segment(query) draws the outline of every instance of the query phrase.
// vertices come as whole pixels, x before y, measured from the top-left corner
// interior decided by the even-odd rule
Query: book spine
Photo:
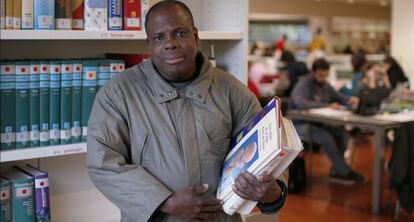
[[[16,76],[15,69],[15,64],[12,62],[0,62],[0,98],[1,102],[0,113],[1,140],[1,145],[0,150],[8,150],[16,148],[16,142],[15,109],[16,107],[15,102],[16,96],[15,91],[16,91],[15,87],[16,85],[15,80]]]
[[[61,120],[60,124],[61,128],[61,133],[60,137],[61,141],[61,144],[71,144],[71,128],[72,98],[72,61],[62,61],[61,68],[61,104],[60,108],[61,112]]]
[[[5,29],[13,29],[13,4],[14,0],[5,0]]]
[[[87,61],[83,62],[83,67],[82,90],[82,113],[81,117],[82,133],[82,141],[86,141],[87,133],[87,125],[95,96],[97,91],[97,80],[98,62],[96,61]]]
[[[145,30],[145,18],[150,7],[149,0],[142,0],[140,1],[141,5],[141,24],[142,30]]]
[[[50,64],[50,108],[49,112],[50,118],[50,145],[60,145],[60,110],[61,86],[60,88],[61,82],[61,67],[60,61],[51,61]]]
[[[123,0],[124,16],[124,30],[141,30],[141,0]]]
[[[77,143],[81,142],[82,129],[81,126],[81,116],[82,94],[82,62],[80,61],[73,61],[72,92],[72,143]]]
[[[84,28],[84,0],[72,0],[72,28],[75,30],[83,30]]]
[[[12,222],[11,213],[12,213],[11,204],[11,186],[10,181],[1,179],[3,180],[1,181],[0,186],[0,221],[3,222]]]
[[[32,29],[34,28],[33,19],[33,0],[21,0],[22,7],[21,16],[21,28],[24,29]]]
[[[21,179],[23,180],[12,181],[12,215],[13,221],[35,222],[34,211],[34,196],[33,192],[34,190],[33,179]]]
[[[39,128],[40,130],[39,124],[40,110],[39,105],[40,107],[40,97],[39,93],[40,85],[40,69],[39,62],[31,62],[30,65],[30,135],[31,147],[37,147],[41,144],[39,143],[40,139],[40,135]]]
[[[72,28],[72,13],[71,0],[55,0],[55,21],[56,29],[63,30],[73,29]]]
[[[107,0],[85,0],[84,7],[84,20],[85,30],[92,31],[103,31],[107,30],[108,25],[107,18]]]
[[[50,117],[49,113],[50,109],[50,66],[49,61],[40,61],[40,82],[39,109],[40,135],[40,146],[46,146],[50,145],[50,125],[49,123]]]
[[[5,10],[6,6],[6,0],[0,0],[0,29],[5,29],[6,25],[5,26],[6,20],[6,15],[5,17],[6,11],[5,13],[6,9]]]
[[[102,60],[99,62],[98,77],[98,90],[103,86],[110,80],[110,61],[108,60]]]
[[[46,172],[45,174],[38,176],[36,176],[34,180],[35,194],[35,202],[36,210],[35,208],[36,220],[38,222],[50,222],[50,207],[49,188],[49,184],[48,175]]]
[[[114,78],[119,72],[118,71],[118,61],[116,60],[110,60],[110,79]]]
[[[13,15],[12,13],[13,19],[13,29],[21,29],[21,15],[22,7],[21,0],[13,0]]]
[[[55,4],[54,0],[34,0],[34,29],[40,29],[53,30],[55,27],[54,23],[55,17],[54,10]]]
[[[122,30],[123,26],[122,22],[123,18],[122,13],[122,0],[108,0],[108,29],[111,30]]]
[[[30,136],[29,131],[30,117],[30,113],[28,112],[30,109],[29,81],[30,77],[29,72],[30,64],[27,62],[16,62],[16,122],[16,148],[25,148],[30,147]]]

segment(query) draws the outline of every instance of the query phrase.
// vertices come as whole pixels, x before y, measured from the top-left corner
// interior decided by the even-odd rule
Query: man
[[[93,107],[88,127],[88,143],[87,164],[90,177],[99,190],[121,210],[122,221],[241,221],[240,215],[227,216],[222,210],[221,200],[215,198],[222,163],[226,155],[230,137],[236,134],[261,108],[255,96],[242,84],[232,76],[212,66],[206,57],[198,51],[198,34],[190,11],[187,6],[178,1],[161,1],[154,5],[147,13],[145,26],[150,55],[150,59],[129,69],[111,81],[99,91]],[[245,171],[237,177],[234,188],[235,192],[243,198],[258,201],[259,208],[266,213],[276,212],[283,204],[285,197],[285,176],[278,181],[268,175],[253,176]]]
[[[289,51],[284,51],[282,54],[280,59],[284,66],[283,69],[287,74],[289,78],[289,86],[284,93],[284,95],[290,97],[291,92],[298,81],[299,77],[300,77],[309,73],[308,68],[307,68],[305,63],[298,61],[297,62],[293,53]]]
[[[329,75],[329,63],[324,59],[317,59],[312,66],[312,73],[306,76],[302,77],[294,88],[291,95],[292,102],[295,109],[305,109],[325,107],[329,107],[335,109],[340,109],[341,105],[350,105],[359,103],[357,97],[349,97],[338,92],[326,81]],[[296,122],[295,126],[299,134],[302,138],[306,137],[321,145],[327,155],[332,162],[332,167],[330,173],[330,181],[340,183],[346,185],[351,185],[357,183],[363,183],[364,177],[354,171],[345,163],[343,155],[345,151],[347,143],[347,135],[343,129],[336,127],[319,124],[300,122]]]

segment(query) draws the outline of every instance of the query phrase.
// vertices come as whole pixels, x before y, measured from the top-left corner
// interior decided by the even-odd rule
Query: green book
[[[100,60],[98,64],[99,68],[98,69],[98,77],[97,75],[98,83],[98,90],[103,86],[110,80],[110,70],[111,60],[110,60],[102,59],[104,60]]]
[[[11,213],[12,213],[11,204],[11,185],[10,181],[2,177],[0,179],[0,222],[12,222]]]
[[[39,115],[40,108],[39,110],[40,100],[39,94],[40,82],[40,71],[39,62],[37,61],[34,61],[30,62],[30,93],[29,91],[30,97],[30,135],[31,147],[38,147],[40,144],[39,120],[40,114]]]
[[[49,113],[50,109],[50,61],[40,61],[40,79],[39,106],[39,110],[40,118],[39,116],[40,126],[40,146],[50,146],[50,132],[49,123],[50,117]]]
[[[61,62],[57,60],[52,60],[54,61],[50,61],[50,107],[49,112],[50,118],[49,122],[50,130],[50,145],[60,145],[60,114],[61,92]]]
[[[71,121],[72,107],[71,109],[72,103],[72,62],[68,60],[63,60],[65,61],[61,61],[61,98],[60,109],[61,113],[60,120],[60,125],[61,129],[60,132],[60,136],[61,144],[70,144],[72,140],[71,139]]]
[[[73,60],[72,62],[73,68],[72,73],[73,71],[72,78],[72,126],[71,124],[72,130],[72,143],[77,143],[81,142],[81,135],[82,130],[81,125],[81,116],[82,94],[82,61],[78,60]]]
[[[15,92],[15,76],[15,66],[14,62],[8,62],[2,61],[0,64],[0,99],[1,103],[0,112],[1,141],[0,150],[8,150],[16,148],[16,137],[15,114],[16,114],[15,109],[16,108],[15,101],[16,97]]]
[[[30,147],[30,134],[29,130],[30,120],[30,95],[29,90],[30,92],[29,86],[30,70],[30,63],[26,61],[19,61],[15,63],[16,65],[16,111],[16,148],[25,148]]]
[[[13,221],[18,222],[35,222],[35,216],[34,211],[35,207],[34,200],[34,179],[28,175],[13,168],[9,171],[5,172],[2,176],[9,180],[11,183],[11,191],[12,215]]]
[[[88,60],[83,62],[83,67],[82,90],[82,107],[81,114],[82,136],[82,141],[86,141],[87,133],[87,126],[89,117],[97,90],[97,81],[98,61],[96,60]]]

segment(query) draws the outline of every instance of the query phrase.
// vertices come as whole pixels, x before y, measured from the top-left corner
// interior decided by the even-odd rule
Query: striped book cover
[[[72,1],[70,0],[56,0],[55,3],[55,21],[56,29],[61,30],[65,30],[72,29]]]
[[[82,134],[82,141],[86,141],[87,133],[87,126],[89,117],[97,90],[97,79],[98,65],[98,61],[94,60],[87,60],[83,62],[83,67],[82,90],[82,112],[81,116]]]
[[[60,107],[61,115],[60,119],[61,119],[60,123],[61,131],[60,140],[61,138],[61,144],[70,144],[72,139],[71,136],[71,121],[72,107],[71,109],[72,103],[72,61],[67,60],[63,60],[61,63],[61,103]]]
[[[22,7],[21,10],[21,28],[24,29],[33,29],[34,27],[33,18],[34,20],[33,7],[33,0],[21,0]]]
[[[30,120],[30,105],[29,81],[30,77],[30,63],[26,61],[19,61],[15,62],[16,66],[16,148],[25,148],[30,147],[30,134],[29,130]]]
[[[73,60],[72,63],[73,67],[72,84],[72,143],[77,143],[81,142],[81,135],[82,131],[81,124],[81,116],[82,94],[82,61],[78,60]]]
[[[55,24],[54,10],[55,4],[54,0],[34,0],[34,29],[40,29],[53,30],[55,27],[54,22]]]
[[[46,146],[50,145],[50,130],[49,126],[50,117],[49,113],[50,109],[50,61],[39,61],[40,71],[40,83],[39,88],[40,86],[39,99],[39,111],[40,117],[39,115],[40,135],[40,146]]]
[[[10,61],[0,61],[0,97],[1,101],[0,114],[1,140],[1,145],[0,150],[8,150],[16,148],[16,132],[15,111],[16,107],[15,103],[16,95],[15,93],[16,89],[15,77],[16,78],[15,66],[14,62]]]
[[[72,29],[77,30],[83,30],[84,28],[84,0],[72,0]]]
[[[2,176],[11,181],[11,185],[12,209],[12,217],[13,221],[20,222],[35,222],[35,216],[34,211],[35,207],[34,202],[34,182],[33,178],[28,175],[21,172],[14,168],[2,174]]]
[[[61,91],[61,64],[59,60],[50,61],[50,106],[49,113],[50,121],[49,119],[50,129],[50,145],[60,145],[60,113]]]
[[[40,65],[38,61],[31,61],[30,64],[30,93],[29,91],[30,97],[30,135],[31,147],[38,147],[40,144],[40,134],[39,128],[40,107],[39,109],[40,103],[40,96],[39,92],[40,88]]]
[[[100,60],[98,64],[99,68],[98,69],[98,90],[103,86],[110,80],[110,60],[102,59],[104,60]]]
[[[0,221],[3,222],[12,222],[11,213],[12,213],[11,204],[11,185],[10,181],[2,177],[0,177]]]
[[[122,1],[124,0],[108,0],[108,30],[122,30],[123,28],[123,24],[122,5]]]

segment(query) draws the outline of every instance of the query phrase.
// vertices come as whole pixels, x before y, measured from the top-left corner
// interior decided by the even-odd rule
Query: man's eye
[[[163,37],[161,35],[157,35],[153,37],[154,42],[155,41],[159,41],[163,40]]]
[[[186,32],[184,31],[177,31],[176,34],[177,37],[184,37],[186,34]]]

